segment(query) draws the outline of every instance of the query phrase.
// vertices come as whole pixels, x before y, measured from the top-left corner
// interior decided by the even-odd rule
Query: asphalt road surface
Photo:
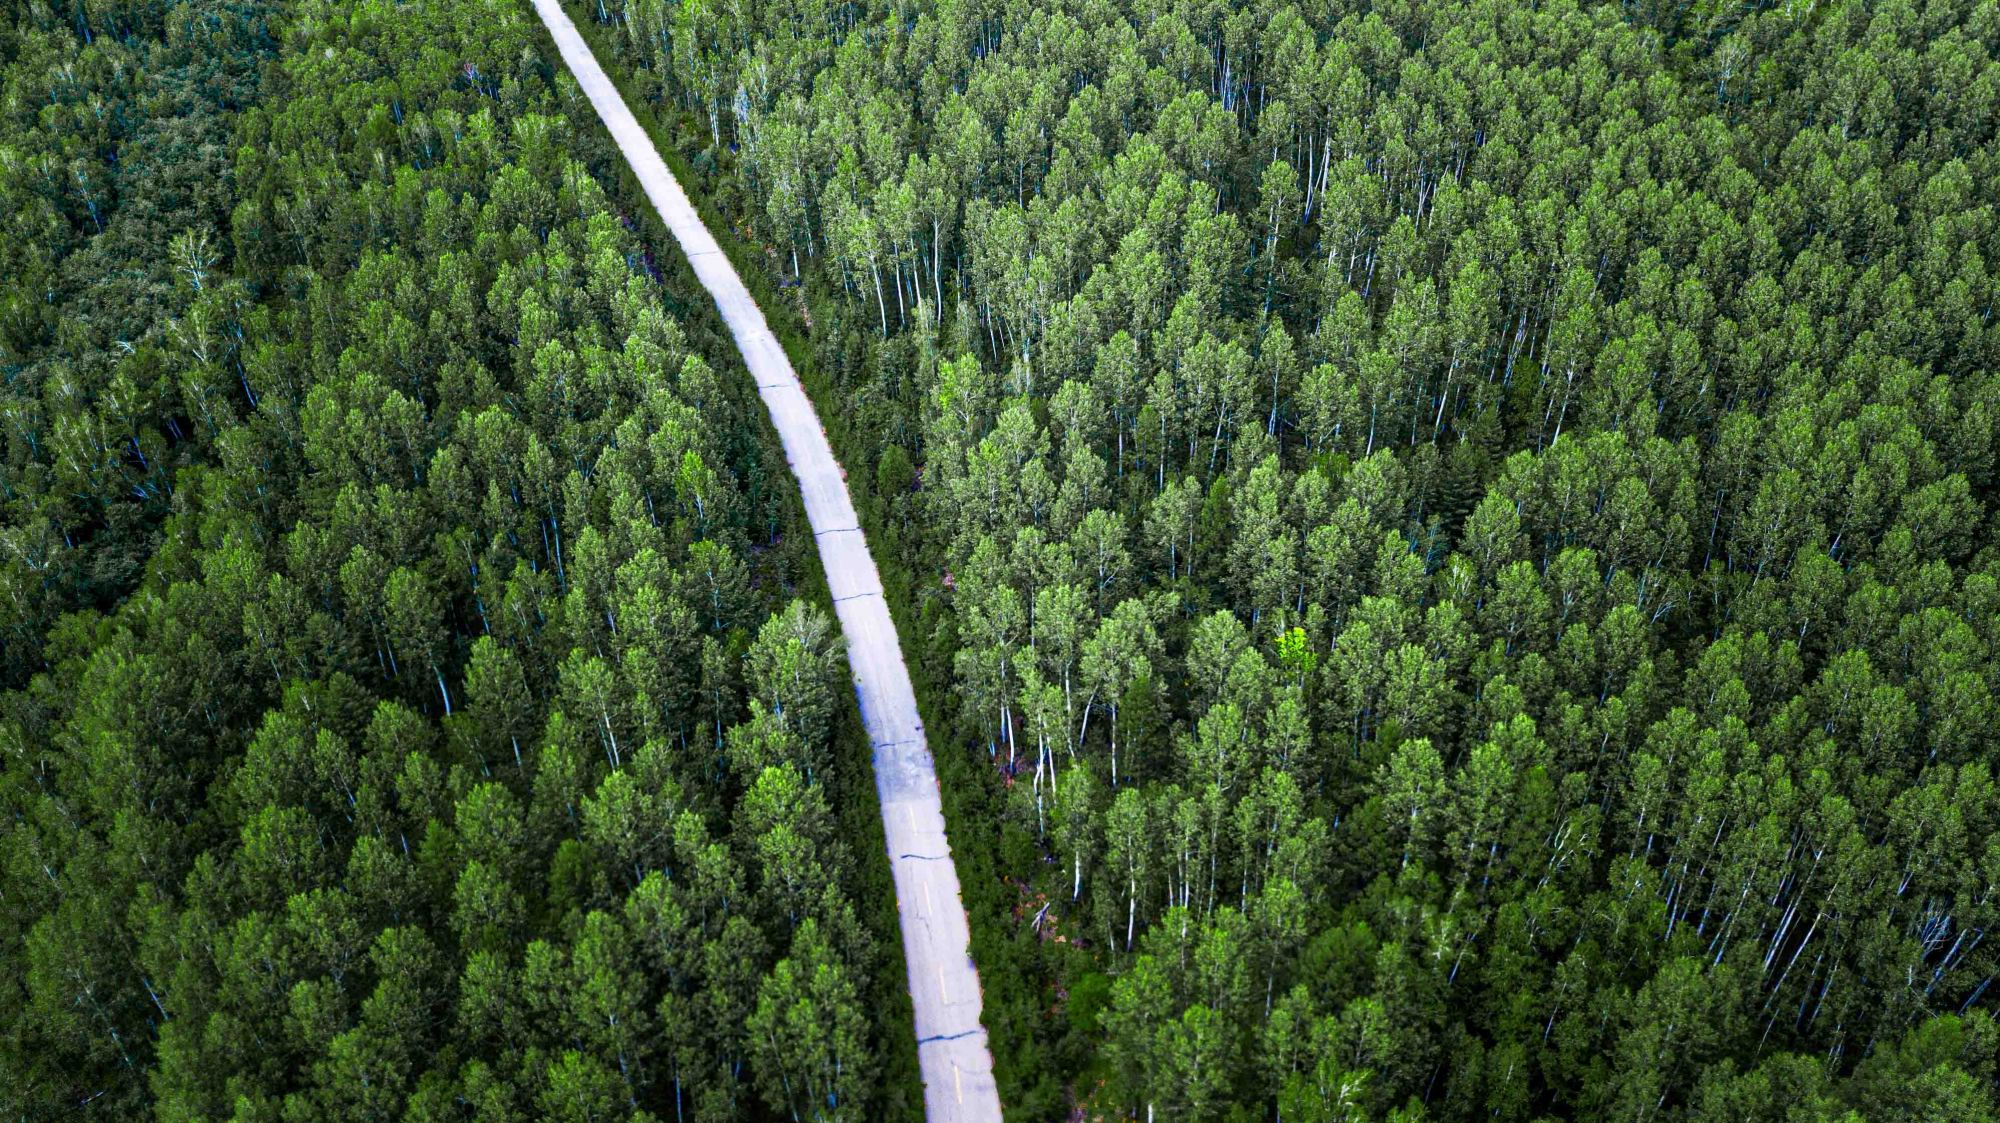
[[[882,586],[838,465],[810,401],[764,316],[557,0],[533,0],[563,57],[727,322],[772,419],[801,490],[845,639],[864,726],[873,746],[874,769],[897,896],[928,1118],[933,1123],[997,1123],[1002,1118],[981,1013],[980,981],[969,953],[969,930],[944,825],[935,770]]]

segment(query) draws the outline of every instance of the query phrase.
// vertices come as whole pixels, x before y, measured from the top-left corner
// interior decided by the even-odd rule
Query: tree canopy
[[[859,488],[916,641],[965,874],[1005,1102],[1023,1118],[1360,1119],[1983,1119],[1995,1115],[1993,708],[2000,667],[1995,501],[2000,32],[1992,5],[1960,0],[1770,5],[1125,2],[721,4],[578,0],[679,139],[704,193],[767,246],[776,302],[797,311],[815,386]]]
[[[167,1120],[885,1118],[906,1110],[915,1092],[882,1084],[909,1032],[886,905],[858,902],[886,872],[833,629],[778,451],[711,307],[678,261],[663,262],[619,177],[622,166],[524,5],[189,2],[16,5],[0,24],[0,193],[14,233],[0,241],[1,500],[0,825],[0,1111],[25,1120],[89,1114]]]

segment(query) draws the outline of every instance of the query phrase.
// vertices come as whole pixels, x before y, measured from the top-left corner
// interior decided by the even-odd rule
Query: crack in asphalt
[[[984,1033],[983,1029],[976,1028],[951,1034],[943,1034],[920,1038],[917,1043],[920,1047],[927,1044],[957,1040]]]

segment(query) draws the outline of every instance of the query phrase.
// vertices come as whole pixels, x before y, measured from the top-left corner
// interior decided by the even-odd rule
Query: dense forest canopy
[[[857,490],[931,716],[1007,1112],[1017,1119],[1909,1121],[2000,1118],[2000,784],[1994,776],[2000,676],[2000,8],[1983,0],[1778,3],[1394,2],[578,0],[570,6],[661,123],[798,352]],[[526,6],[501,0],[23,0],[0,24],[0,1111],[15,1118],[653,1120],[905,1118],[918,1095],[881,835],[832,626],[781,458],[706,297],[668,250]]]
[[[12,1118],[546,1120],[900,1117],[917,1093],[902,1065],[909,1032],[868,775],[847,726],[839,635],[811,596],[817,577],[779,456],[700,288],[651,248],[592,115],[524,5],[34,1],[0,19],[0,211],[0,412],[0,648],[0,1113]]]
[[[576,0],[678,137],[706,192],[766,244],[778,302],[802,311],[820,390],[899,581],[940,738],[1009,1113],[1200,1119],[1992,1119],[2000,857],[1992,733],[2000,663],[2000,559],[1994,531],[2000,236],[2000,8],[1974,0],[1738,4],[1117,0],[768,3]]]

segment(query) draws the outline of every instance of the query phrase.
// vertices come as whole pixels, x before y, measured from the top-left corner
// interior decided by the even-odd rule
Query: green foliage
[[[816,578],[780,457],[707,302],[630,214],[613,155],[526,10],[475,4],[26,4],[0,22],[0,196],[35,236],[0,245],[0,760],[3,865],[0,1108],[23,1119],[90,1113],[180,1119],[717,1119],[781,1117],[815,1097],[847,1119],[907,1115],[908,1019],[878,997],[901,990],[881,895],[878,831],[829,613],[802,600]]]
[[[910,647],[956,835],[1005,843],[959,848],[1004,1096],[1012,1112],[1258,1118],[1983,1118],[1990,1113],[1990,714],[1995,685],[1994,402],[2000,28],[1983,5],[1204,5],[848,6],[823,15],[597,0],[573,5],[661,111],[704,203],[769,248],[724,239],[788,340],[847,460]]]

